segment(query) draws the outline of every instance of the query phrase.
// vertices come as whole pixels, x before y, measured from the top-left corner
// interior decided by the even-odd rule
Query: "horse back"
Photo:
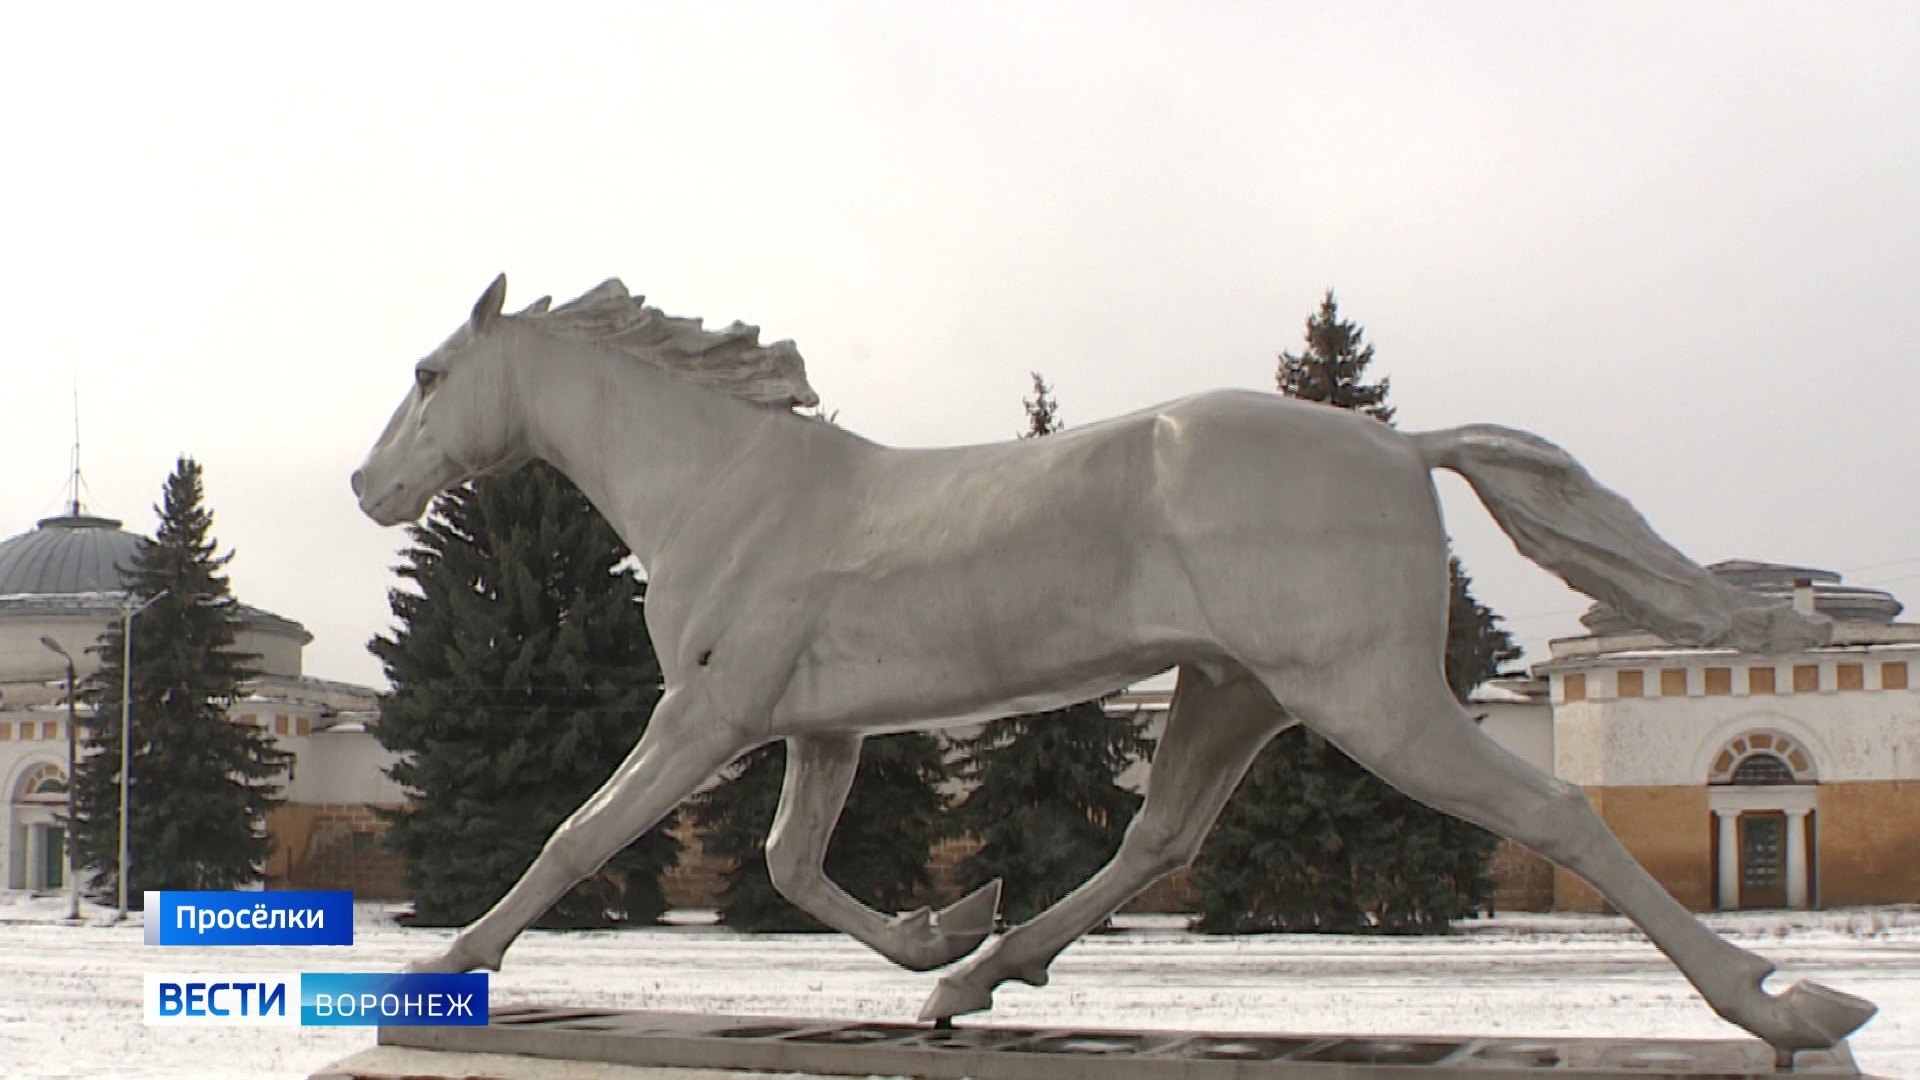
[[[1025,709],[1080,700],[1185,659],[1272,647],[1275,619],[1301,626],[1292,609],[1306,605],[1353,605],[1352,590],[1385,576],[1421,578],[1380,553],[1416,545],[1424,558],[1398,560],[1437,569],[1444,604],[1444,550],[1424,465],[1405,439],[1376,421],[1264,394],[1227,392],[1202,396],[1038,439],[976,447],[927,450],[879,450],[850,473],[831,500],[832,537],[809,572],[812,617],[796,676],[795,718],[826,721],[834,708],[851,724],[883,719],[889,709],[929,710],[948,720],[995,714],[994,694]],[[933,718],[920,710],[895,720]]]

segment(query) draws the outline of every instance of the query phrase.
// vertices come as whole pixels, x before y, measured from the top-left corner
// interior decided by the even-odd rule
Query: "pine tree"
[[[945,750],[938,737],[918,731],[865,739],[859,769],[825,856],[825,873],[852,896],[878,911],[901,911],[931,884],[929,865],[932,846],[947,835],[946,800],[940,789],[946,775]],[[701,831],[703,852],[735,862],[726,875],[719,908],[721,923],[746,932],[801,932],[827,929],[780,896],[772,884],[766,862],[765,841],[776,812],[785,769],[786,743],[778,741],[751,752],[736,763],[725,781],[695,799],[689,809]]]
[[[416,925],[454,925],[469,922],[496,902],[534,860],[551,831],[612,773],[642,735],[660,692],[660,674],[643,618],[644,587],[625,563],[631,552],[589,500],[559,471],[539,461],[509,474],[481,479],[437,497],[427,521],[410,529],[413,545],[398,572],[416,591],[393,589],[388,597],[399,628],[370,642],[393,688],[383,699],[379,739],[402,758],[388,773],[410,793],[411,805],[390,815],[384,843],[406,857]],[[662,823],[556,902],[535,925],[582,927],[653,921],[666,906],[658,878],[677,859],[679,846]]]
[[[1195,863],[1192,881],[1201,898],[1200,929],[1211,931],[1443,932],[1451,921],[1483,905],[1492,888],[1486,872],[1498,839],[1477,827],[1415,802],[1380,780],[1320,736],[1299,726],[1278,736],[1254,761]],[[1375,354],[1359,326],[1341,319],[1331,290],[1307,325],[1305,353],[1280,355],[1277,383],[1288,396],[1333,404],[1392,423],[1388,380],[1364,381]],[[1469,580],[1457,558],[1450,556],[1450,619],[1446,655],[1447,682],[1458,700],[1520,653],[1496,615],[1472,597]]]
[[[969,890],[997,877],[1003,880],[1002,910],[1009,922],[1020,922],[1049,907],[1112,858],[1142,798],[1117,784],[1117,777],[1152,750],[1141,720],[1109,716],[1097,700],[1045,713],[992,720],[975,735],[954,740],[959,760],[957,771],[970,788],[954,815],[954,824],[982,845],[959,866],[960,885]],[[1039,372],[1032,373],[1034,397],[1024,400],[1028,421],[1025,438],[1041,438],[1062,429],[1056,397]]]
[[[228,715],[255,658],[237,650],[238,608],[223,570],[233,554],[218,555],[211,512],[203,505],[202,467],[182,456],[164,486],[155,540],[142,542],[129,570],[129,603],[139,610],[133,622],[128,790],[128,901],[136,907],[146,890],[226,890],[260,882],[272,844],[265,831],[267,812],[280,803],[278,779],[291,759],[263,729],[236,723]],[[122,700],[126,623],[121,619],[93,647],[102,664],[84,685],[91,712],[82,722],[83,752],[73,792],[80,862],[98,897],[117,892]]]

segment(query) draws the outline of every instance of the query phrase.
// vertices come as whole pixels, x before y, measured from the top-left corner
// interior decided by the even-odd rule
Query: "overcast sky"
[[[410,365],[457,324],[496,271],[509,274],[511,307],[617,276],[671,313],[751,322],[799,344],[814,383],[845,426],[886,443],[921,445],[998,440],[1018,432],[1030,369],[1046,373],[1072,426],[1217,386],[1271,388],[1277,352],[1300,348],[1303,322],[1329,286],[1368,335],[1407,430],[1488,420],[1534,430],[1564,445],[1698,560],[1744,557],[1813,564],[1920,599],[1920,409],[1920,5],[1892,4],[621,4],[31,5],[10,9],[0,59],[8,131],[0,180],[0,286],[10,312],[0,351],[0,537],[25,531],[63,506],[77,383],[88,507],[144,532],[176,454],[198,457],[239,596],[309,626],[308,674],[380,684],[364,642],[390,624],[385,599],[404,534],[361,517],[346,480],[410,383]],[[1539,661],[1549,637],[1575,633],[1586,602],[1516,555],[1460,481],[1440,480],[1450,527],[1478,590]]]

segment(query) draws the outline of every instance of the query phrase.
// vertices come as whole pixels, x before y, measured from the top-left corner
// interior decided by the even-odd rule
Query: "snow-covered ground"
[[[1207,937],[1183,933],[1178,920],[1144,918],[1075,945],[1058,960],[1050,988],[1005,987],[989,1020],[1000,1023],[1254,1031],[1698,1037],[1733,1037],[1740,1033],[1714,1017],[1660,955],[1621,919],[1604,917],[1512,915],[1474,924],[1450,938]],[[143,946],[139,921],[111,927],[96,908],[88,925],[61,925],[62,900],[0,900],[0,1077],[293,1078],[373,1044],[370,1028],[147,1028],[140,1021],[143,971],[384,971],[433,948],[448,932],[399,928],[378,905],[358,908],[354,947],[191,949]],[[848,939],[827,935],[744,936],[697,924],[620,932],[529,932],[493,983],[493,1005],[537,1003],[898,1021],[911,1020],[935,977],[899,971]],[[1712,917],[1714,927],[1779,963],[1786,979],[1809,978],[1875,1000],[1883,1010],[1851,1044],[1865,1070],[1886,1077],[1920,1077],[1920,908]]]

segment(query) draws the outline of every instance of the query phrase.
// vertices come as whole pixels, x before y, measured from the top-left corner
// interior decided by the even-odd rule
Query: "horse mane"
[[[556,333],[602,345],[632,359],[643,361],[707,387],[756,404],[778,408],[817,407],[819,396],[808,383],[802,358],[792,340],[781,340],[764,346],[758,342],[759,328],[737,321],[720,330],[705,330],[701,319],[670,316],[644,303],[644,296],[632,295],[618,278],[611,278],[576,298],[546,311],[539,303],[512,317]]]

